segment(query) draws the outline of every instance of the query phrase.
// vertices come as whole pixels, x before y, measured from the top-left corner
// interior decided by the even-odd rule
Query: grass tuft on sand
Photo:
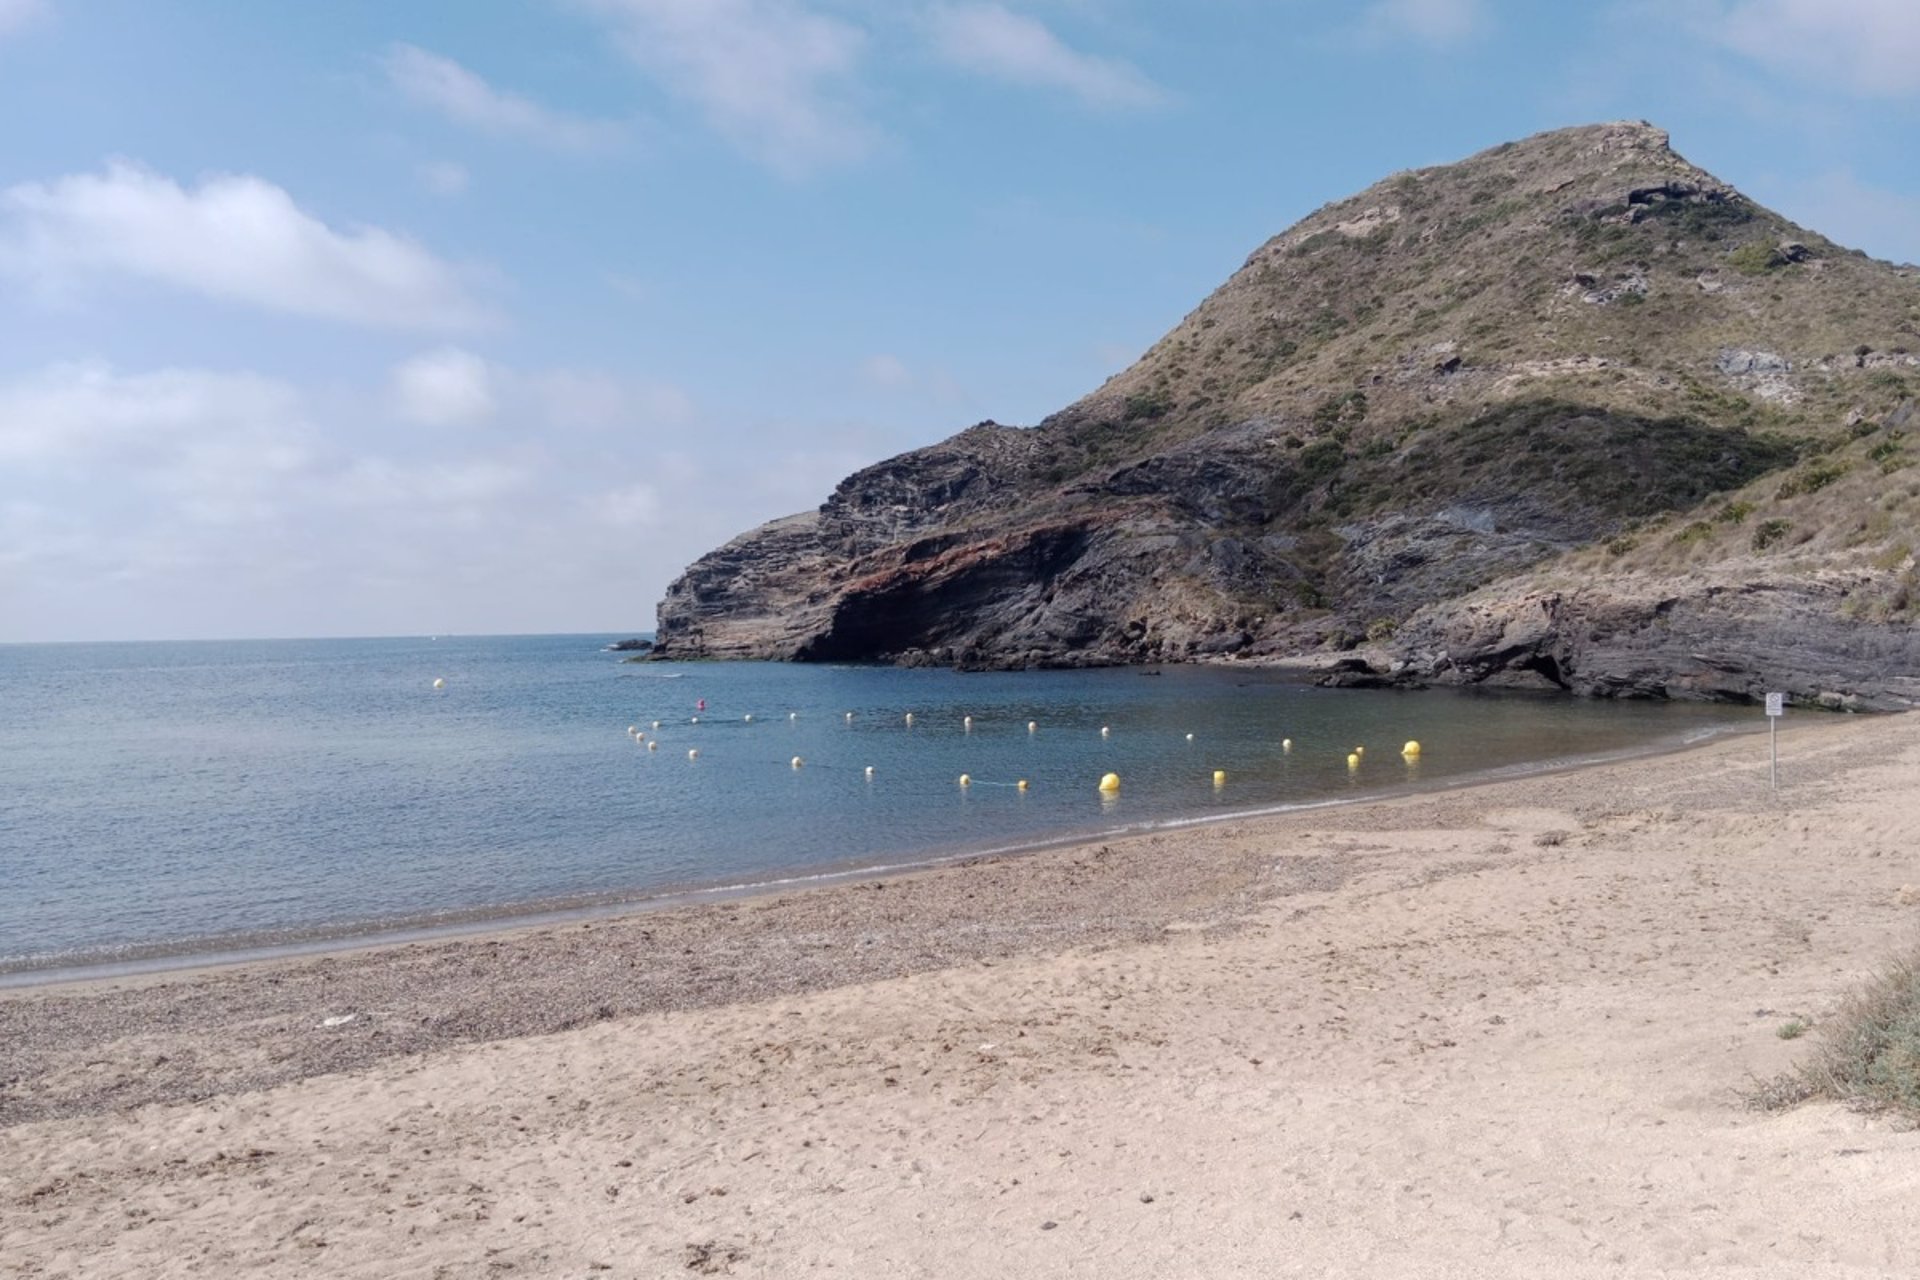
[[[1816,1058],[1793,1071],[1757,1085],[1750,1096],[1754,1106],[1776,1112],[1821,1097],[1868,1110],[1893,1111],[1920,1122],[1920,950],[1918,946],[1868,981],[1819,1027],[1824,1041]]]

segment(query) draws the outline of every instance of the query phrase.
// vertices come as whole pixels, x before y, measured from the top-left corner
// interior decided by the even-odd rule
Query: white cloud
[[[798,176],[863,157],[876,143],[876,133],[847,99],[848,88],[865,44],[865,32],[847,22],[809,10],[796,0],[585,0],[614,22],[617,44],[634,63],[703,113],[712,127],[745,152],[785,175]]]
[[[0,460],[19,462],[62,461],[107,452],[122,458],[142,458],[199,436],[280,426],[300,420],[299,396],[288,384],[250,373],[223,373],[194,369],[170,369],[126,376],[99,362],[56,365],[0,387]]]
[[[490,371],[485,360],[467,350],[449,346],[415,356],[396,367],[390,380],[395,411],[405,420],[432,426],[472,424],[490,417],[496,408]]]
[[[218,174],[191,189],[135,163],[113,160],[104,171],[18,184],[0,194],[0,273],[28,277],[54,293],[94,276],[124,275],[267,309],[381,327],[421,329],[463,329],[486,324],[491,317],[469,294],[462,272],[406,237],[372,226],[337,231],[298,206],[284,189],[254,176]]]
[[[6,38],[49,13],[50,9],[45,0],[0,0],[0,39]]]
[[[1920,4],[1912,0],[1738,0],[1726,5],[1716,2],[1699,27],[1711,38],[1763,64],[1806,77],[1840,91],[1892,97],[1920,94]]]
[[[448,161],[436,161],[422,164],[417,168],[416,173],[422,185],[432,193],[444,196],[455,196],[463,194],[468,190],[471,180],[470,174],[466,167],[456,162]]]
[[[382,62],[390,84],[408,97],[459,123],[496,135],[516,137],[558,149],[584,151],[609,146],[618,140],[623,130],[615,122],[585,118],[554,110],[522,95],[494,88],[482,77],[453,60],[409,44],[394,44]]]
[[[1042,22],[991,3],[940,6],[931,13],[935,50],[952,65],[1023,85],[1067,90],[1092,107],[1110,108],[1153,106],[1165,99],[1164,92],[1136,68],[1124,62],[1080,52],[1066,45]]]
[[[1442,46],[1457,44],[1481,32],[1490,20],[1485,0],[1376,0],[1363,15],[1361,30],[1366,36],[1376,39],[1410,38],[1423,43]]]

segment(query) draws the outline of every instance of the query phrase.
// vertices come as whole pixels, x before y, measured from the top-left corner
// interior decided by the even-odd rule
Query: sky
[[[0,0],[0,641],[646,631],[665,586],[695,557],[765,520],[817,505],[852,470],[986,419],[1031,425],[1126,366],[1272,236],[1311,211],[1401,169],[1449,161],[1546,128],[1643,118],[1669,129],[1679,152],[1782,213],[1879,258],[1920,261],[1920,2],[1877,0],[815,0]]]

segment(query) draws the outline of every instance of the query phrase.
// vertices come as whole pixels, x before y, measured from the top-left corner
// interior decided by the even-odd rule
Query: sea
[[[610,911],[890,872],[967,856],[1334,803],[1661,750],[1753,725],[1751,712],[1702,704],[1606,703],[1546,694],[1324,690],[1283,672],[1227,666],[986,673],[876,666],[625,662],[603,635],[0,645],[0,985],[133,972]]]

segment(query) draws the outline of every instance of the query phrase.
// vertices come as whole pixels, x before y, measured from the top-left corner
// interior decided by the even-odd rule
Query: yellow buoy
[[[802,757],[796,755],[791,761],[791,768],[798,769],[802,767],[804,762]]]
[[[1028,790],[1029,782],[1024,779],[1020,779],[1016,785],[1018,790],[1022,792]]]
[[[688,750],[688,760],[696,760],[700,754],[697,748]]]
[[[1117,773],[1108,772],[1099,782],[1099,790],[1104,793],[1117,792],[1120,788],[1120,779]]]
[[[958,784],[963,787],[969,786],[971,782],[970,775],[963,773],[958,777]]]
[[[432,685],[433,689],[443,689],[445,686],[445,682],[443,678],[435,678]]]
[[[1347,757],[1347,764],[1350,769],[1357,769],[1361,761],[1361,758],[1358,753],[1350,753]]]
[[[1225,770],[1215,770],[1213,774],[1213,781],[1215,786],[1220,786],[1224,785],[1227,776]]]
[[[1420,755],[1422,750],[1421,745],[1417,740],[1410,740],[1405,745],[1402,752],[1403,756],[1410,757],[1416,757]]]
[[[1037,722],[1033,721],[1029,721],[1027,727],[1027,731],[1032,734],[1037,732]]]

